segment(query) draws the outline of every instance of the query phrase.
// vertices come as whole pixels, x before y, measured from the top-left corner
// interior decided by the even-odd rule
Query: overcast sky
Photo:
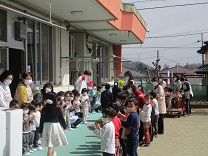
[[[208,8],[208,4],[203,4],[205,5],[200,5],[180,7],[168,8],[163,9],[143,10],[139,11],[142,16],[147,24],[149,33],[146,34],[146,37],[167,35],[174,34],[179,34],[189,32],[207,32],[207,33],[204,33],[204,41],[208,40],[208,22],[207,14]],[[202,56],[196,52],[200,48],[179,48],[177,49],[158,49],[160,52],[161,59],[160,63],[163,67],[165,63],[174,67],[178,62],[181,66],[187,63],[202,63]],[[201,40],[201,34],[196,35],[192,36],[179,37],[169,38],[145,39],[144,43],[141,47],[200,47],[203,43],[196,41]],[[139,59],[143,62],[152,66],[152,62],[156,60],[156,53],[157,49],[131,48],[134,47],[140,47],[140,45],[129,45],[127,46],[123,46],[123,57],[129,58],[136,61]],[[185,4],[207,2],[207,0],[157,0],[143,2],[147,0],[140,0],[141,2],[134,3],[137,8],[147,8],[161,6]],[[137,0],[121,0],[125,3],[139,1]]]

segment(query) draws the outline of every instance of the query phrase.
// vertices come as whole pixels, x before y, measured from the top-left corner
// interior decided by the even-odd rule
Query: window
[[[0,9],[0,41],[2,41],[6,42],[7,40],[7,12],[3,10]]]
[[[7,69],[7,50],[5,49],[0,49],[0,74],[5,70]]]
[[[49,81],[49,26],[48,26],[44,24],[42,24],[42,81],[45,82]]]

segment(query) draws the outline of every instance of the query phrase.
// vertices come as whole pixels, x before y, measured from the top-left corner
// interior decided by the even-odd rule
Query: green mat
[[[68,145],[67,145],[63,147],[59,147],[55,148],[56,153],[57,151],[57,156],[100,156],[101,154],[100,147],[101,149],[101,142],[100,138],[96,137],[92,132],[93,131],[88,130],[87,125],[83,124],[80,125],[82,126],[78,128],[74,131],[69,131],[65,132],[68,142]],[[89,124],[91,124],[95,122],[93,121],[101,117],[101,113],[97,113],[95,114],[91,114],[89,119],[88,120]],[[47,148],[45,148],[41,151],[37,151],[31,154],[30,156],[46,156],[47,154]]]

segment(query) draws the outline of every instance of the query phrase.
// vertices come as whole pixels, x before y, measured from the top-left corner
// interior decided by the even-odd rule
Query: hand
[[[89,130],[94,131],[96,128],[92,125],[88,125],[90,126],[87,126]]]
[[[104,124],[102,120],[96,120],[95,123],[96,128],[99,129],[103,128]]]

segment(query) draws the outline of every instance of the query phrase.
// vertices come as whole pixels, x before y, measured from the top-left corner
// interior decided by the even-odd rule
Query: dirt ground
[[[159,135],[157,139],[156,137],[149,147],[140,147],[139,152],[139,156],[208,156],[208,109],[192,109],[192,116],[186,117],[181,116],[181,118],[177,118],[177,116],[171,115],[170,116],[170,117],[165,118],[165,132],[163,135]]]

